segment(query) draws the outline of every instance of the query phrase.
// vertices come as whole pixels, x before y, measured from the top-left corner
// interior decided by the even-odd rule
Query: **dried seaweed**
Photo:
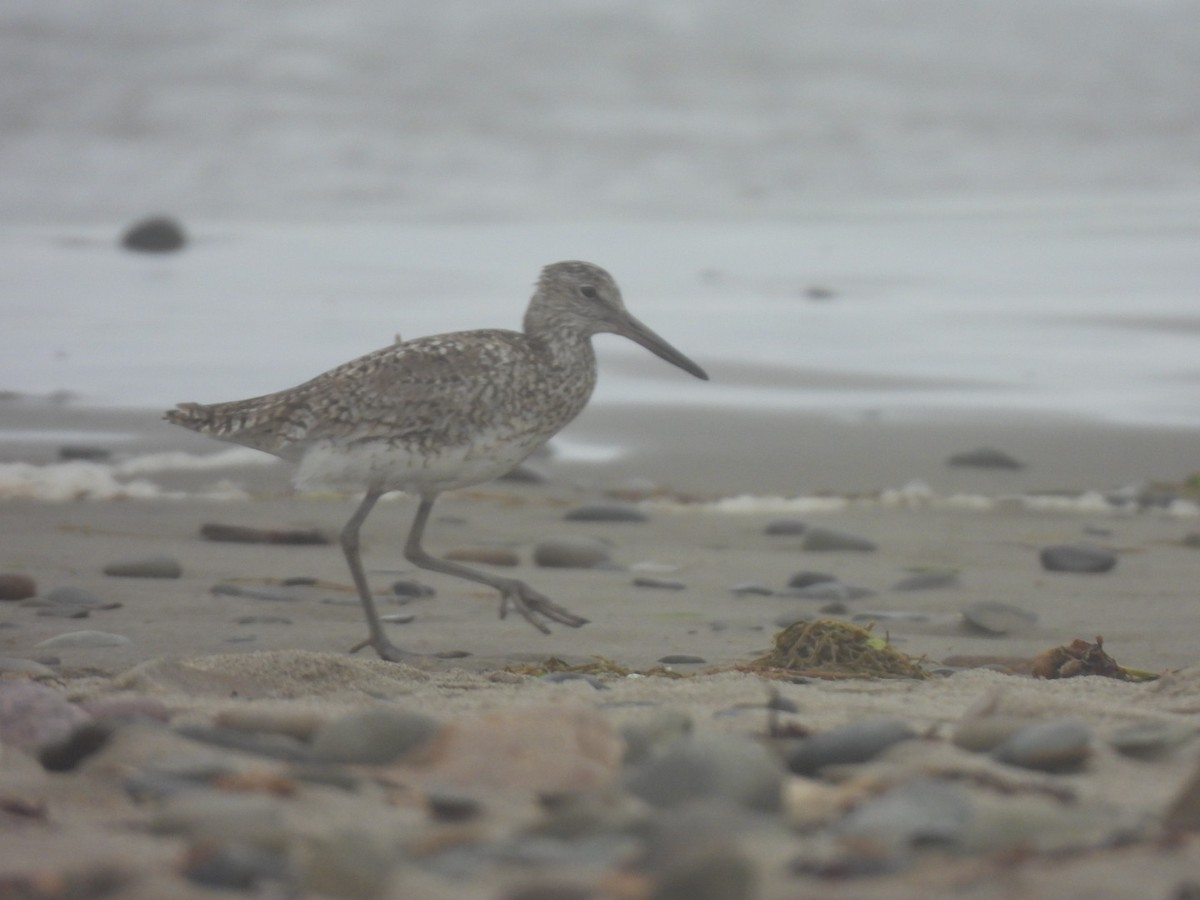
[[[929,675],[917,660],[892,648],[886,640],[872,635],[870,629],[831,619],[796,622],[776,634],[773,651],[748,664],[737,666],[738,671],[752,672],[769,677],[790,678],[798,676],[825,679],[876,678],[903,678],[926,679]]]
[[[597,676],[606,675],[621,677],[633,675],[672,678],[685,678],[694,676],[662,666],[657,666],[643,670],[635,670],[617,663],[604,657],[596,656],[592,661],[575,664],[571,664],[557,657],[549,657],[539,662],[522,664],[506,667],[504,671],[515,674],[539,677],[554,673],[568,673]]]
[[[1039,654],[1032,660],[1031,673],[1036,677],[1051,679],[1075,677],[1090,675],[1130,681],[1141,681],[1154,680],[1158,676],[1152,673],[1120,666],[1103,648],[1103,637],[1096,636],[1094,644],[1078,638],[1069,644],[1051,648]]]

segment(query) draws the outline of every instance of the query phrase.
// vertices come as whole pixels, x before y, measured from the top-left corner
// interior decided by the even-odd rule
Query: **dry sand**
[[[816,601],[731,594],[731,585],[754,581],[779,590],[797,570],[823,570],[876,595],[847,603],[849,614],[874,612],[897,649],[935,662],[956,653],[1027,656],[1078,637],[1104,636],[1106,649],[1123,665],[1156,671],[1185,670],[1154,686],[1092,678],[1046,682],[980,670],[922,683],[818,683],[792,687],[805,726],[822,729],[869,714],[901,715],[920,728],[938,728],[991,696],[1031,714],[1075,715],[1100,734],[1152,715],[1196,723],[1200,633],[1195,610],[1200,551],[1183,540],[1200,526],[1192,504],[1118,509],[1078,495],[1147,481],[1180,482],[1200,467],[1197,433],[1034,419],[902,422],[873,418],[852,422],[811,416],[682,410],[595,408],[567,436],[579,442],[632,444],[626,456],[606,462],[543,461],[545,484],[499,482],[448,495],[439,502],[426,541],[432,551],[481,546],[512,548],[523,562],[514,572],[592,623],[542,636],[517,619],[498,621],[495,596],[466,583],[412,570],[398,552],[415,505],[405,498],[381,505],[364,530],[368,576],[381,591],[398,577],[414,576],[437,589],[437,596],[382,610],[414,614],[412,623],[390,626],[394,642],[421,654],[460,649],[471,655],[456,661],[422,658],[411,669],[343,655],[365,632],[337,547],[230,544],[200,540],[199,526],[209,521],[269,528],[316,526],[334,535],[354,506],[350,497],[291,495],[285,467],[149,475],[166,490],[198,491],[228,477],[250,492],[249,499],[0,500],[0,569],[33,575],[42,591],[71,584],[122,604],[79,621],[42,617],[16,604],[0,605],[0,653],[18,658],[57,657],[55,683],[74,696],[97,696],[119,687],[151,691],[188,716],[221,706],[235,683],[241,702],[310,703],[325,710],[384,694],[448,720],[484,709],[558,701],[599,702],[587,686],[497,682],[496,669],[553,656],[580,662],[599,655],[637,670],[668,654],[692,654],[706,661],[680,670],[699,673],[748,661],[768,648],[778,616],[820,608]],[[1168,849],[1142,846],[1061,864],[1029,860],[1020,877],[979,896],[1162,896],[1187,879],[1200,884],[1200,865]],[[177,449],[208,453],[221,447],[161,424],[148,413],[5,404],[4,428],[26,430],[27,441],[2,447],[3,459],[51,463],[59,436],[38,440],[33,432],[69,428],[126,434],[119,454]],[[766,687],[754,676],[726,673],[682,681],[637,679],[616,683],[605,703],[648,702],[684,708],[705,728],[748,733],[762,723],[718,714],[742,702],[761,702]],[[1195,744],[1167,764],[1134,769],[1098,762],[1112,795],[1160,810],[1195,764]],[[563,511],[635,479],[649,480],[666,491],[646,504],[648,523],[563,522]],[[593,536],[608,542],[618,567],[608,570],[538,569],[529,562],[534,543],[563,533]],[[764,536],[765,523],[785,515],[870,538],[880,548],[874,553],[804,553],[797,538]],[[1038,565],[1037,550],[1046,544],[1083,540],[1108,546],[1120,554],[1117,568],[1104,575],[1049,574]],[[971,634],[961,624],[960,609],[974,600],[1003,601],[1037,613],[1036,627],[1002,639]],[[931,874],[830,887],[828,896],[950,896],[962,868],[956,863],[942,884]],[[321,580],[293,602],[213,596],[218,581],[264,582],[300,575]],[[184,566],[178,580],[120,579],[101,574],[109,561],[168,554]],[[993,445],[1028,463],[1020,472],[946,468],[947,455]],[[41,651],[36,643],[84,627],[130,637],[122,647]],[[960,587],[911,593],[887,589],[916,569],[956,569]],[[684,581],[679,592],[632,587],[636,573]],[[79,827],[54,852],[59,859],[94,846]],[[0,843],[0,865],[11,871],[23,844]],[[927,481],[931,492],[883,493],[915,479]],[[787,498],[830,493],[851,500],[798,503]],[[1020,500],[1021,494],[1057,491],[1062,502]],[[242,616],[284,616],[286,623],[237,623]]]

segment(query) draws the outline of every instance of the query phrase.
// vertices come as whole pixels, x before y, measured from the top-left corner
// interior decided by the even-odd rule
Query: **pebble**
[[[175,219],[165,216],[152,216],[136,222],[129,226],[121,237],[121,245],[128,250],[149,253],[165,253],[179,251],[185,246],[186,238],[183,228]]]
[[[1037,614],[1012,605],[989,601],[978,601],[963,608],[961,612],[963,623],[970,630],[993,636],[999,636],[1027,631],[1037,624]]]
[[[1034,723],[1028,717],[1009,715],[992,715],[988,716],[970,716],[963,719],[956,725],[952,739],[955,745],[970,752],[981,753],[988,753],[1005,742],[1019,731]]]
[[[123,646],[130,644],[130,639],[126,636],[114,633],[95,630],[80,630],[61,634],[45,640],[34,645],[35,649],[57,649],[62,648],[87,649]]]
[[[308,748],[300,741],[285,734],[252,732],[215,725],[192,723],[181,725],[174,729],[175,733],[202,744],[289,762],[302,762],[309,758]]]
[[[877,550],[877,545],[868,539],[855,535],[831,529],[820,527],[812,527],[806,530],[801,543],[801,549],[812,552],[872,552]]]
[[[199,842],[188,849],[181,866],[181,872],[187,880],[205,887],[221,890],[250,891],[257,889],[263,881],[282,881],[289,875],[286,855],[278,851],[242,843],[223,843]]]
[[[1116,553],[1095,545],[1079,543],[1080,544],[1063,544],[1047,546],[1041,550],[1039,556],[1041,564],[1047,571],[1082,573],[1100,573],[1107,572],[1114,568],[1117,562]]]
[[[867,762],[894,744],[917,737],[916,732],[902,719],[891,717],[879,717],[862,719],[840,727],[800,739],[785,755],[789,770],[795,774],[808,776],[815,774],[824,766]]]
[[[316,731],[311,742],[311,758],[318,762],[381,764],[392,762],[429,742],[440,728],[439,723],[431,717],[386,704],[378,704],[331,720]]]
[[[152,830],[162,833],[179,834],[192,838],[232,843],[243,843],[263,848],[283,850],[288,844],[288,835],[284,813],[286,800],[268,793],[219,791],[199,788],[170,794],[161,799],[150,821]]]
[[[734,585],[730,587],[730,592],[737,596],[772,596],[775,592],[768,587],[756,582],[742,582]]]
[[[51,676],[55,674],[54,670],[48,666],[38,661],[16,657],[0,656],[0,673],[27,675],[34,677],[40,677]]]
[[[26,750],[33,750],[65,740],[75,729],[92,720],[88,714],[53,688],[30,681],[2,681],[0,685],[0,743]]]
[[[670,654],[659,658],[657,662],[667,665],[681,665],[704,664],[708,661],[701,656],[682,654]]]
[[[1002,450],[985,447],[977,449],[956,453],[947,458],[946,465],[952,467],[967,467],[991,469],[1018,470],[1024,468],[1024,464]]]
[[[632,582],[633,586],[643,588],[669,590],[677,591],[686,589],[687,585],[680,581],[668,579],[663,579],[646,576],[638,576]]]
[[[960,587],[959,574],[955,571],[929,571],[927,572],[916,572],[905,577],[891,586],[890,591],[919,591],[952,588]]]
[[[535,546],[533,558],[536,565],[544,567],[559,568],[592,568],[609,565],[612,561],[608,546],[599,540],[583,536],[565,536],[540,542]]]
[[[107,743],[112,733],[112,725],[92,721],[82,723],[62,740],[41,746],[37,757],[47,771],[66,772],[75,769],[79,763],[99,750]]]
[[[1108,740],[1109,744],[1121,754],[1134,758],[1147,760],[1165,755],[1196,735],[1196,729],[1194,725],[1175,722],[1147,722],[1124,727],[1113,733]]]
[[[178,560],[168,556],[159,555],[144,558],[112,562],[105,566],[103,570],[105,575],[120,577],[174,579],[181,577],[182,573],[182,567]]]
[[[19,601],[36,595],[37,591],[36,583],[33,578],[27,575],[14,573],[0,574],[0,601]]]
[[[952,847],[958,845],[972,813],[970,798],[960,786],[930,778],[918,777],[894,787],[856,807],[836,825],[835,833],[906,848],[933,845]]]
[[[992,757],[1001,762],[1030,769],[1051,772],[1067,772],[1079,769],[1091,753],[1091,735],[1088,728],[1077,720],[1065,719],[1028,725],[1012,735],[991,752]]]
[[[247,526],[211,523],[201,525],[200,536],[206,540],[217,542],[279,544],[282,545],[327,545],[331,543],[330,536],[321,530],[313,528],[265,529]]]
[[[210,593],[219,596],[227,596],[258,600],[279,601],[296,601],[300,599],[299,595],[295,592],[285,588],[268,587],[230,583],[219,583],[210,588]]]
[[[381,621],[388,624],[409,624],[415,620],[416,615],[411,613],[394,613],[380,616]]]
[[[1200,531],[1193,531],[1184,536],[1182,540],[1183,547],[1184,546],[1195,548],[1200,548]]]
[[[783,772],[777,757],[761,744],[749,738],[722,734],[692,734],[679,739],[633,768],[626,777],[626,785],[630,791],[656,807],[674,808],[696,800],[718,798],[734,805],[762,812],[776,812],[780,806]]]
[[[764,534],[772,536],[794,536],[804,534],[808,529],[808,524],[802,520],[791,518],[775,519],[768,523],[764,529]]]
[[[511,549],[499,547],[473,546],[454,548],[449,550],[443,554],[444,558],[457,561],[479,563],[493,566],[506,567],[512,567],[520,564],[519,555]]]
[[[402,579],[394,582],[391,586],[392,593],[397,596],[416,599],[436,596],[436,589],[414,579]]]
[[[566,512],[562,518],[569,521],[602,522],[618,522],[641,523],[648,521],[648,515],[640,508],[631,504],[619,503],[597,503],[582,505]]]
[[[100,462],[107,460],[113,455],[110,449],[89,445],[63,445],[58,448],[58,457],[60,461],[77,461]]]
[[[665,708],[655,710],[647,715],[626,723],[620,731],[625,743],[623,763],[627,766],[641,762],[653,754],[692,733],[694,726],[694,721],[688,713],[680,709]]]
[[[792,575],[788,582],[788,587],[799,589],[824,582],[837,582],[838,580],[834,575],[826,573],[805,570],[796,573]]]
[[[292,620],[284,616],[272,615],[248,615],[239,617],[234,620],[235,624],[243,625],[260,624],[271,624],[288,625],[292,624]]]

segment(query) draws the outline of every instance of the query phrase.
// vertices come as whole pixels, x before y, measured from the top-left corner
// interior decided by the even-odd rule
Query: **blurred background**
[[[0,23],[0,389],[37,397],[57,391],[93,404],[140,406],[247,396],[287,386],[401,336],[484,326],[515,327],[539,266],[561,258],[588,258],[612,270],[636,313],[711,371],[713,384],[688,383],[635,347],[604,339],[600,400],[816,410],[853,418],[1011,411],[1078,415],[1121,422],[1200,425],[1200,4],[1187,0],[539,0],[418,2],[295,0],[4,0]],[[131,222],[161,212],[182,224],[188,244],[176,254],[123,254],[117,240]]]

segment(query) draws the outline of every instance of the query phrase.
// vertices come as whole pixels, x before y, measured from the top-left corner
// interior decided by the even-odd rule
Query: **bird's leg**
[[[422,497],[404,548],[405,558],[419,567],[462,578],[492,587],[501,593],[500,617],[505,618],[510,602],[525,620],[544,633],[549,633],[549,629],[538,616],[572,627],[579,627],[587,623],[587,619],[577,616],[555,603],[520,580],[493,576],[448,560],[432,557],[420,544],[435,497]]]
[[[383,660],[398,661],[417,655],[405,651],[391,643],[387,637],[368,586],[361,560],[359,545],[359,530],[383,492],[374,489],[368,491],[358,507],[342,529],[340,541],[352,578],[362,604],[369,631],[368,639],[355,646],[350,652],[354,652],[369,644]]]

